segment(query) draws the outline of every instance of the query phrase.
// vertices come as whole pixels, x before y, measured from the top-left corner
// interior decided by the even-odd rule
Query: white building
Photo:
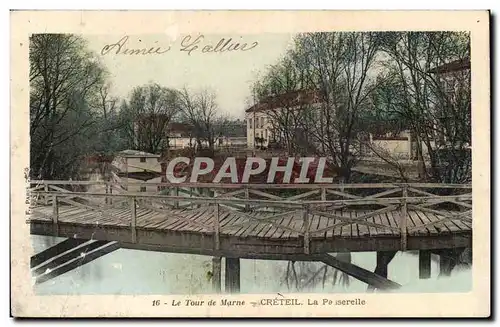
[[[305,90],[303,91],[295,91],[277,96],[269,97],[254,105],[245,111],[245,118],[247,122],[247,148],[255,148],[260,145],[264,146],[268,146],[270,142],[277,141],[281,135],[274,135],[273,130],[277,130],[272,126],[279,124],[273,121],[277,116],[284,117],[284,115],[273,114],[276,112],[285,110],[292,115],[295,110],[300,110],[305,106],[315,105],[320,103],[320,97],[319,92],[312,90]]]
[[[162,170],[161,166],[160,155],[153,154],[145,152],[133,150],[125,150],[118,153],[113,160],[112,165],[118,172],[113,172],[113,177],[114,181],[121,184],[123,188],[129,192],[134,193],[144,192],[151,193],[157,193],[159,190],[157,185],[150,185],[153,184],[162,182]],[[130,185],[133,183],[137,185]]]

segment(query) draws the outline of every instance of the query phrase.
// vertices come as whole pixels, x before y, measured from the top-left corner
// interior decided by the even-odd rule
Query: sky
[[[126,98],[134,87],[152,82],[168,87],[179,89],[185,87],[192,90],[199,90],[205,88],[209,88],[216,92],[219,106],[222,112],[237,118],[244,118],[244,111],[247,107],[247,101],[251,96],[250,86],[252,81],[269,66],[277,62],[291,45],[292,35],[288,34],[266,34],[257,35],[203,35],[199,34],[185,35],[170,35],[166,34],[150,35],[87,35],[88,46],[91,51],[95,52],[109,72],[109,80],[112,86],[112,94],[120,98]],[[222,38],[224,43],[232,38],[226,49],[232,44],[239,42],[241,49],[246,42],[248,51],[237,50],[213,53],[208,51],[214,48]],[[162,52],[157,54],[136,55],[125,53],[126,48],[131,49],[154,49],[150,52]]]

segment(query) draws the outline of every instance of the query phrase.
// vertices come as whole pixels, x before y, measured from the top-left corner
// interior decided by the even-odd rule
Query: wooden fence
[[[193,231],[214,234],[214,250],[219,250],[221,234],[240,236],[244,233],[243,225],[266,223],[286,233],[302,236],[304,240],[304,253],[309,254],[310,239],[322,235],[335,235],[341,226],[357,224],[360,230],[387,230],[401,236],[401,250],[407,249],[407,235],[413,231],[453,221],[457,224],[470,224],[472,220],[472,185],[453,184],[401,183],[367,184],[219,184],[188,183],[178,184],[154,183],[158,190],[157,194],[133,193],[127,191],[126,186],[108,182],[76,181],[31,181],[28,190],[29,200],[32,207],[52,205],[52,214],[50,218],[54,224],[58,224],[59,210],[64,206],[73,206],[99,212],[104,215],[112,209],[124,209],[130,217],[130,227],[132,231],[132,242],[136,242],[137,210],[145,209],[175,217],[185,225],[192,226]],[[409,211],[422,212],[438,218],[416,226],[408,227]],[[378,221],[373,217],[390,212],[398,212],[396,224],[382,220]],[[356,210],[358,208],[370,208],[365,214],[350,216],[337,213],[343,211]],[[225,224],[224,217],[236,213],[240,217],[231,224]],[[193,218],[201,209],[208,218],[202,222]],[[316,224],[312,226],[312,219],[314,215],[326,218]],[[135,184],[144,186],[144,183],[127,183],[128,186]],[[291,217],[299,217],[293,224]]]

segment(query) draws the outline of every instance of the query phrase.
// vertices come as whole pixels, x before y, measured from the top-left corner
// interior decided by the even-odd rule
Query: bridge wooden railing
[[[99,212],[104,217],[110,217],[109,209],[121,208],[130,212],[130,227],[132,231],[132,242],[136,242],[137,210],[141,208],[165,214],[179,220],[180,225],[192,226],[193,230],[214,235],[214,249],[219,250],[221,234],[244,236],[244,229],[251,224],[263,224],[275,227],[285,234],[302,236],[304,240],[304,252],[309,253],[310,238],[322,236],[332,236],[339,227],[356,224],[361,231],[368,233],[374,229],[380,229],[401,237],[401,248],[406,250],[408,233],[453,221],[457,224],[472,224],[472,202],[471,185],[455,184],[396,183],[372,184],[207,184],[128,183],[125,190],[124,185],[107,182],[75,181],[30,181],[29,193],[31,206],[52,205],[52,214],[50,218],[54,223],[58,223],[59,209],[63,206],[73,206]],[[438,217],[438,219],[426,222],[422,219],[422,224],[408,227],[408,221],[414,210]],[[337,212],[351,208],[369,208],[369,211],[358,216],[346,216]],[[133,191],[145,186],[156,187],[156,194]],[[192,219],[201,210],[209,214],[207,219],[203,222]],[[320,216],[324,222],[312,227],[310,218],[315,215]],[[234,212],[239,218],[229,224],[223,219]],[[385,214],[386,219],[375,220],[375,217]],[[261,236],[266,237],[265,226]],[[391,225],[388,212],[393,220]]]

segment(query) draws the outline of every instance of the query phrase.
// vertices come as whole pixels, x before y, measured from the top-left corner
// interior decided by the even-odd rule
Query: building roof
[[[159,158],[160,156],[161,155],[154,154],[136,150],[132,150],[128,149],[130,150],[124,150],[119,152],[117,155],[123,157],[144,157]]]
[[[293,107],[301,105],[318,103],[321,102],[322,97],[319,90],[299,90],[275,96],[271,96],[264,99],[258,103],[247,109],[246,108],[246,112],[256,112],[275,109],[280,108]]]
[[[465,58],[457,60],[438,66],[433,68],[427,71],[430,73],[445,73],[470,69],[470,58]]]

